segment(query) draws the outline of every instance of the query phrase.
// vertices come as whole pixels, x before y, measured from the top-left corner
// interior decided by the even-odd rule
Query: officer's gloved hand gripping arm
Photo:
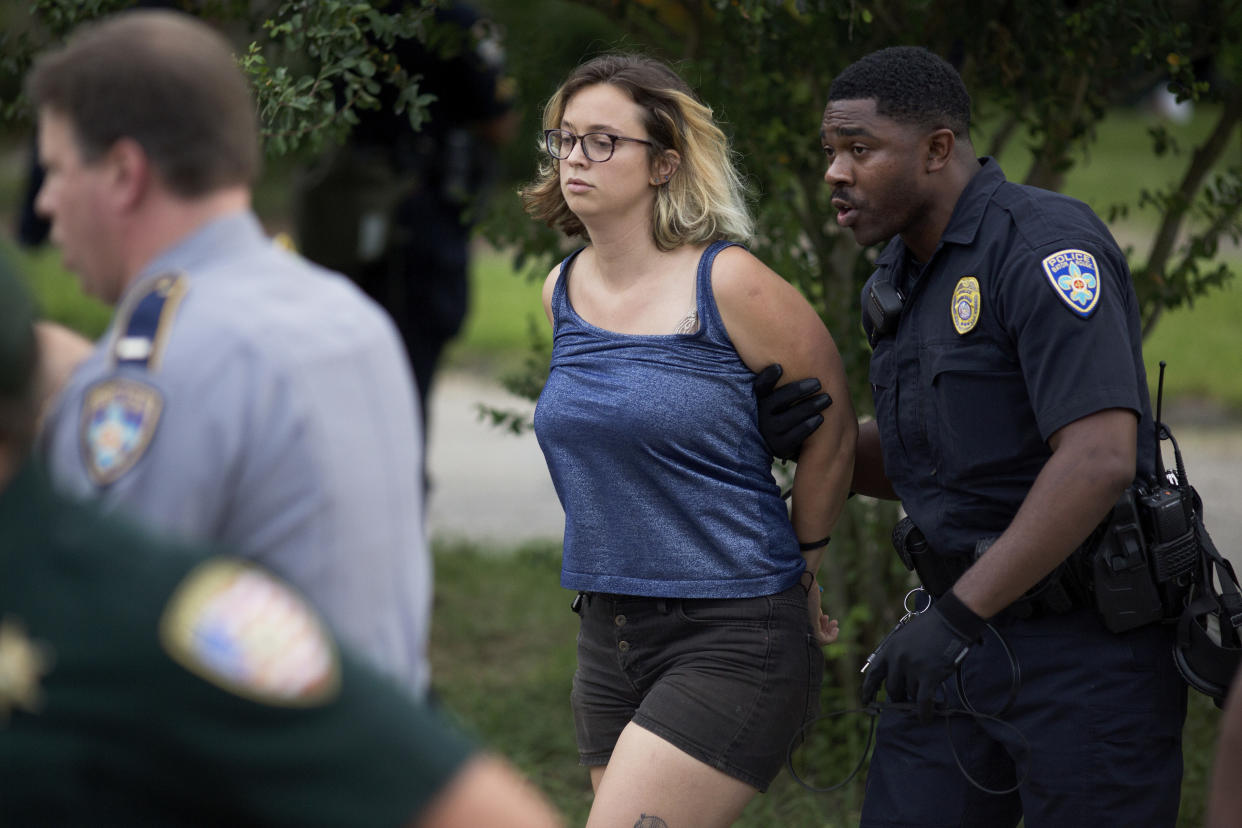
[[[949,675],[984,630],[984,621],[1007,607],[1069,556],[1103,518],[1135,475],[1137,418],[1129,409],[1109,409],[1086,416],[1061,428],[1048,440],[1052,452],[1008,529],[929,611],[916,616],[880,645],[867,669],[861,693],[864,704],[874,698],[883,680],[894,701],[917,700],[923,717],[930,716],[936,686]]]
[[[820,383],[814,378],[797,380],[775,389],[783,373],[782,365],[772,364],[763,369],[756,377],[754,386],[758,407],[758,427],[771,453],[781,460],[796,460],[803,442],[823,421],[822,411],[832,404],[831,396],[821,392]],[[874,421],[859,423],[856,445],[856,454],[851,491],[886,499],[898,499],[884,473],[877,426]]]
[[[820,381],[814,377],[793,381],[777,389],[776,385],[784,374],[781,364],[774,363],[767,366],[756,376],[753,385],[757,401],[759,430],[769,450],[774,457],[784,460],[796,460],[804,441],[825,421],[821,413],[833,402],[830,395],[822,391]]]

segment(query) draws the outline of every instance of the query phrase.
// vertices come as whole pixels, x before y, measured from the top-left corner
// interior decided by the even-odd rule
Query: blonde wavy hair
[[[700,102],[685,82],[669,67],[658,60],[634,54],[606,54],[579,65],[546,103],[543,113],[543,129],[559,129],[567,103],[580,89],[599,84],[609,84],[625,92],[642,110],[642,123],[652,144],[647,151],[653,164],[670,148],[680,154],[680,165],[670,179],[658,187],[652,222],[653,239],[660,250],[670,250],[682,245],[725,239],[747,242],[753,234],[753,221],[746,203],[747,188],[735,164],[735,156],[723,131],[716,125],[711,108]],[[585,227],[566,204],[560,186],[558,161],[546,155],[535,180],[518,191],[528,214],[571,236],[590,239]]]

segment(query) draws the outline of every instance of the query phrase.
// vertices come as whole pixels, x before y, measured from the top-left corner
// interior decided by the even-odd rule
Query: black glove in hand
[[[867,665],[861,689],[861,700],[864,706],[873,701],[882,683],[887,684],[889,699],[895,702],[913,701],[918,703],[920,719],[927,722],[931,718],[937,689],[966,655],[971,645],[979,641],[987,623],[963,604],[952,592],[948,592],[925,611],[912,617],[882,642]]]
[[[762,370],[753,381],[758,405],[758,426],[766,445],[773,456],[785,460],[796,459],[805,440],[824,421],[821,412],[831,404],[831,396],[822,392],[818,379],[812,378],[795,381],[775,389],[784,372],[779,364],[771,364]]]

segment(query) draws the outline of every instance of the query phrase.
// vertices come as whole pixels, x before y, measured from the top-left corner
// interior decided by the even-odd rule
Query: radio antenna
[[[1161,448],[1160,444],[1165,431],[1165,427],[1162,421],[1162,410],[1163,384],[1167,361],[1161,360],[1159,364],[1159,370],[1156,411],[1154,427],[1155,447],[1155,458],[1158,474],[1158,479],[1163,482],[1167,480],[1165,467],[1163,461]]]

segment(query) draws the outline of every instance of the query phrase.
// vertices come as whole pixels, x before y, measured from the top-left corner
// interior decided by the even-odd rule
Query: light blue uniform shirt
[[[215,542],[274,569],[300,588],[320,608],[344,640],[415,692],[425,690],[428,677],[426,651],[432,579],[424,528],[419,413],[404,351],[389,317],[345,278],[324,270],[270,242],[253,214],[244,212],[217,219],[158,256],[124,294],[109,332],[73,375],[44,426],[43,447],[54,482],[68,493],[94,497],[151,525],[189,538]],[[169,273],[184,273],[147,340],[133,335],[154,282]]]

